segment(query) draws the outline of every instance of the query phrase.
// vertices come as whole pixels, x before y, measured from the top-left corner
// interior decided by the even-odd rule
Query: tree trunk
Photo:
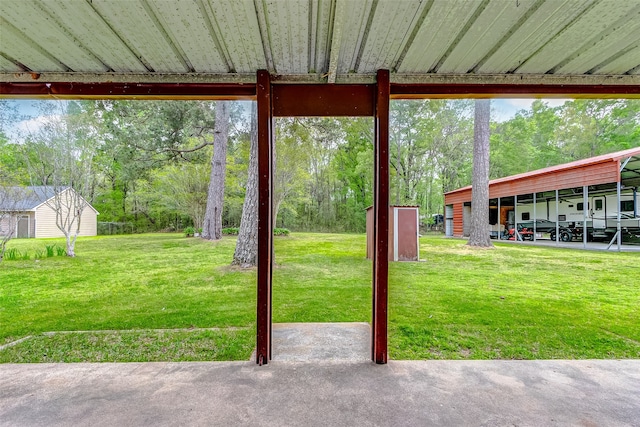
[[[211,170],[207,201],[205,214],[202,226],[202,238],[210,240],[219,240],[222,236],[222,214],[224,203],[224,198],[227,150],[229,123],[229,109],[228,102],[224,101],[216,101],[216,109],[214,131],[214,147],[211,164]],[[198,228],[198,224],[193,225]]]
[[[474,136],[472,192],[470,235],[467,245],[479,247],[493,247],[488,230],[489,220],[489,145],[490,128],[489,126],[490,120],[490,100],[486,99],[479,99],[475,101],[475,113]]]
[[[75,244],[77,237],[77,231],[75,235],[71,233],[66,233],[65,231],[66,250],[65,252],[67,257],[74,257],[76,256],[75,251]]]
[[[252,106],[250,149],[250,155],[248,172],[248,176],[240,226],[238,237],[232,264],[245,268],[257,265],[257,252],[258,246],[257,242],[258,224],[258,192],[257,123],[256,103],[254,102]]]

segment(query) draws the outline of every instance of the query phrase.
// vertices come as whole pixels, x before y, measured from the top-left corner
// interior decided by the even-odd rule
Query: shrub
[[[55,247],[56,251],[56,255],[59,256],[65,256],[66,254],[66,249],[63,247],[57,246]]]
[[[238,235],[239,233],[239,228],[235,227],[231,227],[233,228],[223,228],[221,231],[223,235]]]
[[[56,245],[46,245],[46,256],[49,257],[53,257],[55,252]]]
[[[290,233],[290,231],[286,228],[274,228],[273,232],[274,236],[288,236]]]
[[[18,260],[21,256],[21,255],[20,251],[16,248],[10,248],[6,250],[5,254],[4,259],[9,260]]]
[[[195,234],[195,228],[191,226],[184,228],[183,232],[186,238],[187,237],[193,237]]]
[[[290,233],[289,229],[283,228],[274,228],[273,232],[274,236],[288,236]],[[239,233],[239,228],[235,227],[230,227],[232,228],[223,228],[222,230],[222,234],[225,235],[238,235]]]
[[[45,254],[45,251],[41,249],[37,249],[35,252],[35,259],[40,259],[44,258]]]

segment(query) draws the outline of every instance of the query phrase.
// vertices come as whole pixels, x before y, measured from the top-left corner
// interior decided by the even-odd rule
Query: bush
[[[187,237],[193,237],[195,234],[195,228],[191,226],[184,228],[183,232],[186,238]]]
[[[16,248],[10,248],[6,250],[4,257],[5,260],[18,260],[21,256],[21,255],[20,251]]]
[[[55,252],[56,245],[46,245],[46,256],[49,257],[53,257]]]
[[[228,228],[223,228],[222,230],[222,234],[225,235],[234,235],[234,236],[239,234],[239,228],[235,227],[232,227]],[[274,236],[288,236],[290,233],[289,229],[283,228],[274,228],[273,233]]]
[[[290,231],[286,228],[274,228],[273,232],[274,236],[288,236],[290,233]]]
[[[56,255],[59,256],[66,256],[66,249],[64,247],[56,246]]]

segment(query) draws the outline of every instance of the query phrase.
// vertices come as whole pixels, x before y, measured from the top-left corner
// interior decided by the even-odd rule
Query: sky
[[[42,121],[43,118],[39,117],[39,111],[37,105],[39,101],[35,100],[7,100],[10,104],[16,106],[19,116],[27,117],[6,131],[10,137],[16,135],[19,131],[23,133],[33,132]],[[534,99],[508,98],[498,98],[492,100],[492,119],[501,122],[506,121],[514,117],[517,111],[530,109]],[[544,102],[551,107],[560,106],[568,99],[543,99]],[[1,110],[0,114],[5,114]]]
[[[492,119],[501,122],[506,121],[514,117],[517,111],[522,110],[530,110],[532,104],[535,99],[508,98],[492,99]],[[555,107],[563,105],[569,99],[557,99],[542,99],[549,107]]]

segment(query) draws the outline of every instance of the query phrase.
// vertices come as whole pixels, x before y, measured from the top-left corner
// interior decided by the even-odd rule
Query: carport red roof
[[[606,184],[620,181],[631,186],[636,186],[640,184],[640,147],[593,157],[568,163],[519,174],[501,178],[490,181],[490,198],[504,197],[537,192],[557,190],[593,185]],[[471,200],[471,192],[472,186],[468,186],[445,193],[446,204]],[[627,159],[632,159],[626,164],[624,172],[620,171],[621,164]]]

